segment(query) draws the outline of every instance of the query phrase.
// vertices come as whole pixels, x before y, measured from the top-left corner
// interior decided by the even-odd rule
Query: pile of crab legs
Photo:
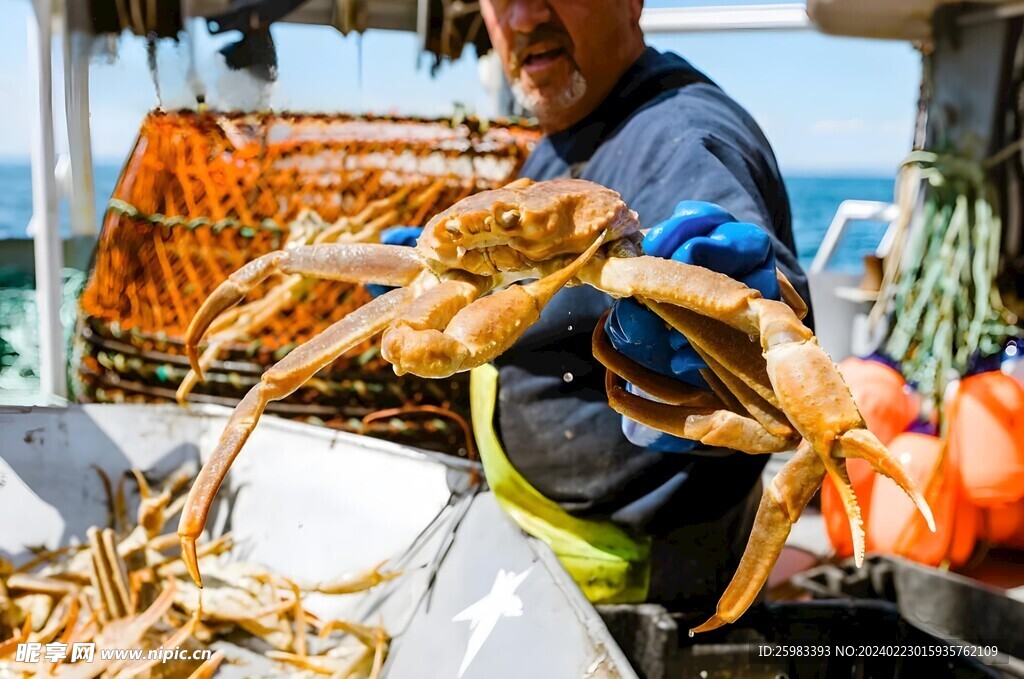
[[[227,656],[223,650],[210,651],[204,661],[193,654],[216,640],[240,630],[260,640],[266,657],[302,672],[340,677],[379,677],[390,640],[383,628],[342,620],[322,620],[302,605],[306,594],[346,595],[368,590],[401,574],[381,570],[382,564],[366,571],[318,583],[299,583],[246,562],[218,559],[233,548],[229,534],[200,546],[198,556],[217,584],[200,591],[189,579],[185,566],[176,552],[177,535],[164,532],[165,521],[180,512],[185,500],[184,490],[194,477],[194,464],[188,463],[167,476],[155,489],[139,470],[130,470],[138,485],[140,501],[134,526],[129,519],[122,475],[115,494],[108,477],[97,467],[111,502],[111,527],[90,527],[85,544],[41,551],[20,567],[0,558],[0,676],[116,677],[161,676],[200,679],[212,676]],[[17,659],[18,644],[34,644],[48,648],[55,643],[63,654],[42,655],[37,662]],[[160,650],[135,659],[104,657],[104,652],[131,649]],[[90,656],[76,657],[69,651],[79,644],[93,644]],[[310,632],[317,632],[316,640],[306,640]]]
[[[395,287],[342,319],[271,367],[237,406],[214,451],[191,489],[179,526],[183,558],[197,584],[202,584],[194,550],[216,492],[269,401],[287,396],[348,348],[382,331],[381,352],[397,372],[439,379],[488,363],[512,346],[563,286],[588,284],[616,298],[634,297],[685,336],[709,367],[702,372],[713,391],[708,393],[648,371],[612,350],[599,322],[594,337],[594,356],[607,367],[608,402],[615,411],[663,432],[752,455],[797,450],[765,489],[746,549],[714,615],[689,633],[705,632],[736,621],[754,601],[780,555],[790,531],[827,473],[840,491],[849,519],[859,567],[865,550],[861,516],[846,469],[846,458],[862,458],[908,493],[932,531],[935,525],[927,502],[898,460],[870,433],[836,367],[801,320],[807,307],[780,271],[783,301],[772,301],[723,273],[642,254],[638,217],[615,192],[584,180],[563,179],[535,183],[525,180],[468,197],[430,220],[415,248],[370,244],[336,244],[299,247],[262,256],[236,271],[208,298],[191,322],[185,341],[194,371],[201,376],[197,347],[208,327],[269,275],[284,273]],[[633,383],[653,399],[634,395],[621,386],[620,378]]]

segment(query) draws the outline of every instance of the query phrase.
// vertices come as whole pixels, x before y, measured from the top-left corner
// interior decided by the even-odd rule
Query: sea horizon
[[[850,199],[884,201],[892,201],[895,172],[885,173],[878,169],[836,168],[824,169],[798,168],[782,172],[790,199],[793,216],[793,228],[798,254],[802,264],[808,266],[818,248],[835,213],[842,201]],[[29,158],[16,156],[0,157],[0,240],[28,239],[27,226],[32,214],[31,169]],[[884,225],[868,225],[863,228],[854,230],[844,241],[834,259],[833,266],[845,270],[860,270],[863,256],[874,250],[884,231]],[[97,224],[101,224],[104,211],[118,179],[124,161],[99,158],[94,163]],[[61,233],[64,238],[71,236],[70,222],[66,203],[60,209]]]

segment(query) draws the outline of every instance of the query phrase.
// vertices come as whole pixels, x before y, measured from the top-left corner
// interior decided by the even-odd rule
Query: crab
[[[783,301],[770,300],[732,278],[707,269],[642,254],[639,219],[616,192],[585,180],[561,179],[544,182],[517,181],[505,187],[472,195],[432,218],[414,248],[376,244],[330,244],[299,247],[258,257],[234,273],[213,292],[191,321],[185,344],[194,370],[201,376],[198,347],[206,329],[264,279],[273,274],[298,274],[395,288],[346,316],[270,368],[240,402],[190,492],[178,526],[183,558],[196,583],[201,583],[194,551],[214,496],[269,401],[286,397],[347,349],[382,332],[381,352],[397,373],[442,378],[486,364],[505,352],[539,316],[556,292],[566,285],[590,285],[616,298],[634,297],[687,337],[709,366],[703,373],[713,392],[704,392],[646,370],[612,350],[599,322],[594,337],[594,356],[607,367],[608,402],[615,411],[661,431],[754,455],[797,450],[765,490],[744,555],[713,616],[690,633],[708,631],[737,620],[755,599],[780,554],[792,526],[828,473],[839,489],[849,517],[858,565],[864,560],[864,536],[860,514],[846,468],[846,458],[862,458],[905,490],[934,531],[931,509],[905,469],[869,431],[834,363],[801,320],[807,306],[779,271]],[[634,395],[620,385],[624,378],[653,398]]]

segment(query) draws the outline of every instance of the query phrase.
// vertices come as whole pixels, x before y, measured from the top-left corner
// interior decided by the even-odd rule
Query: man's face
[[[492,43],[501,57],[514,94],[537,115],[543,127],[549,131],[564,129],[589,113],[605,98],[624,71],[638,57],[644,43],[637,25],[643,0],[482,0],[481,9]]]

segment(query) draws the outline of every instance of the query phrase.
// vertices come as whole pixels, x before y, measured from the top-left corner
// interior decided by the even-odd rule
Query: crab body
[[[701,371],[714,393],[699,391],[636,365],[612,349],[599,322],[594,333],[594,356],[608,368],[607,388],[610,407],[630,418],[671,434],[756,455],[798,449],[765,491],[747,548],[714,616],[694,631],[710,630],[737,619],[753,601],[777,559],[791,528],[827,473],[837,483],[849,514],[859,562],[863,557],[863,530],[845,465],[846,457],[862,457],[905,489],[932,526],[930,509],[906,472],[867,429],[837,369],[801,321],[807,307],[779,271],[783,301],[766,300],[740,282],[710,270],[641,254],[638,217],[614,191],[583,180],[566,179],[535,183],[522,179],[504,188],[472,195],[431,219],[415,248],[370,244],[330,244],[299,247],[258,258],[237,271],[214,292],[192,320],[186,341],[195,374],[201,374],[196,346],[219,314],[238,302],[261,281],[275,272],[397,287],[335,323],[267,371],[236,408],[215,450],[192,489],[179,525],[183,556],[194,578],[200,582],[194,547],[217,489],[269,401],[284,398],[350,347],[383,331],[381,351],[397,372],[440,378],[487,363],[502,354],[534,323],[555,293],[566,285],[591,285],[615,297],[634,297],[687,337],[709,367]],[[640,398],[619,385],[620,375],[658,400]]]
[[[417,246],[418,254],[430,269],[440,274],[456,269],[479,275],[518,274],[524,276],[548,269],[553,258],[581,255],[603,233],[608,243],[639,233],[640,228],[636,213],[629,208],[617,193],[584,180],[563,179],[533,184],[526,180],[520,180],[502,189],[474,194],[435,216],[426,226]]]

